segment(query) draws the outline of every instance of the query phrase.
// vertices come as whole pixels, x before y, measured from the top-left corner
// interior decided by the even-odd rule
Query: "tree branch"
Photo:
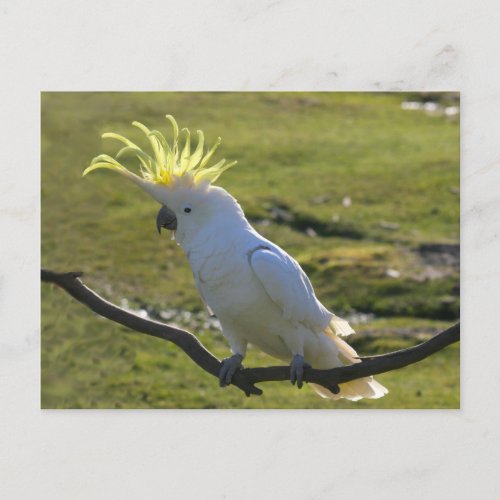
[[[80,281],[81,272],[60,273],[42,269],[41,274],[42,281],[56,284],[77,300],[98,314],[133,330],[172,342],[180,348],[200,367],[217,378],[222,363],[203,346],[192,333],[154,321],[145,319],[118,307],[102,298]],[[327,370],[320,370],[309,368],[304,369],[304,381],[318,384],[336,393],[340,392],[338,385],[359,378],[378,374],[404,367],[422,360],[449,345],[460,340],[460,324],[457,323],[429,340],[416,346],[382,355],[362,358],[360,363]],[[232,383],[248,395],[262,395],[262,390],[255,386],[255,383],[290,380],[290,369],[287,365],[261,368],[245,368],[235,373]]]

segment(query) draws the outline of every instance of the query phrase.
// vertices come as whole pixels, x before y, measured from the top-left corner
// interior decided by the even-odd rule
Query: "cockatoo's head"
[[[101,137],[116,139],[126,145],[115,154],[116,158],[106,155],[98,155],[85,170],[83,175],[100,168],[105,168],[117,171],[140,187],[162,205],[158,213],[156,223],[159,232],[164,228],[176,231],[178,241],[192,240],[194,236],[216,220],[226,219],[232,214],[241,219],[243,214],[237,202],[223,189],[211,185],[225,171],[237,162],[227,162],[223,159],[213,165],[207,165],[221,141],[220,137],[210,150],[204,152],[204,133],[197,130],[198,142],[195,151],[191,153],[190,142],[190,133],[188,129],[181,129],[185,136],[184,144],[181,149],[179,142],[179,131],[177,123],[171,115],[166,116],[173,126],[173,141],[171,145],[158,130],[150,130],[138,121],[132,124],[142,130],[149,140],[153,151],[152,157],[133,142],[122,136],[114,133],[106,133]],[[133,173],[117,160],[127,154],[135,155],[140,163],[140,176]]]

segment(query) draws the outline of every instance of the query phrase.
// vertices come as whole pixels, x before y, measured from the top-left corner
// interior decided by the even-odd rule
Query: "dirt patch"
[[[327,222],[302,213],[293,211],[290,207],[283,203],[271,203],[266,208],[269,219],[255,218],[248,214],[249,220],[257,225],[268,225],[272,222],[279,225],[285,225],[294,230],[302,232],[311,237],[319,236],[324,237],[341,237],[359,240],[365,237],[363,232],[349,224],[338,221]]]
[[[421,265],[421,269],[411,277],[417,281],[422,282],[422,281],[439,279],[456,274],[459,270],[460,266],[460,246],[457,244],[441,244],[427,243],[419,246],[416,250],[418,254]]]
[[[425,243],[418,247],[417,251],[424,264],[434,266],[450,266],[459,269],[460,263],[460,246],[457,244],[443,244]]]

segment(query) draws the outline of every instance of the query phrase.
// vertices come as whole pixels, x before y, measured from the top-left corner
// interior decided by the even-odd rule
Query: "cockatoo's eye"
[[[184,210],[185,213],[190,213],[192,211],[191,207],[187,206],[189,207],[185,207]]]

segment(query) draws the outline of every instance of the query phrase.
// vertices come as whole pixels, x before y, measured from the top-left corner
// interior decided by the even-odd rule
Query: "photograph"
[[[460,93],[450,92],[62,92],[41,92],[41,409],[460,409]]]

